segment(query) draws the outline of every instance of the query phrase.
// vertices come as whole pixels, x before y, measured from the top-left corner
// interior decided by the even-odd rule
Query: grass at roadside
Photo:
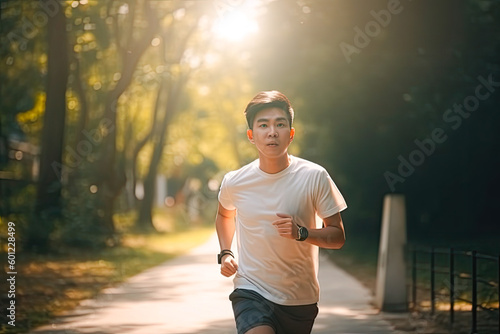
[[[83,300],[94,297],[103,288],[117,284],[142,271],[175,257],[204,242],[213,232],[215,228],[205,226],[174,233],[152,234],[123,234],[121,246],[99,251],[69,251],[64,254],[51,255],[19,254],[17,259],[16,304],[16,327],[7,326],[7,320],[3,318],[0,333],[23,333],[30,329],[49,322],[54,317],[74,308]]]

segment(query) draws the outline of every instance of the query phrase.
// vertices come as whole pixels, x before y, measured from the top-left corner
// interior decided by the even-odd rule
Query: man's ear
[[[253,143],[254,143],[253,138],[253,133],[252,129],[247,129],[247,136],[250,142]]]
[[[292,127],[290,131],[290,141],[292,141],[294,137],[295,133],[295,129]]]

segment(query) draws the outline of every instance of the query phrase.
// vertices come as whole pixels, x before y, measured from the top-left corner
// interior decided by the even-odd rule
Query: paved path
[[[39,328],[32,334],[73,334],[82,333],[105,334],[178,334],[184,333],[201,334],[236,334],[231,306],[228,297],[232,289],[232,279],[226,279],[219,274],[219,267],[215,262],[218,245],[215,234],[208,242],[185,255],[148,270],[136,276],[119,286],[105,290],[95,299],[84,302],[81,306],[67,315],[57,319],[50,325]],[[320,311],[313,330],[315,334],[331,333],[384,334],[395,334],[390,325],[370,304],[371,293],[353,278],[323,257],[320,264],[321,300],[319,306]]]

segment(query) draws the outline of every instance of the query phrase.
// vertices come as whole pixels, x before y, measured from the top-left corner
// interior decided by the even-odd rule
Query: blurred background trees
[[[252,146],[246,141],[243,111],[249,99],[262,90],[277,89],[288,95],[295,107],[297,136],[290,151],[327,167],[350,205],[344,216],[349,231],[375,238],[380,224],[382,196],[387,192],[401,192],[407,195],[410,240],[498,235],[500,225],[496,222],[500,200],[498,109],[500,95],[499,36],[500,3],[492,0],[394,1],[332,0],[268,1],[230,0],[184,1],[111,0],[103,1],[1,1],[0,85],[0,177],[2,229],[8,220],[15,220],[22,229],[23,246],[45,251],[61,243],[84,247],[112,246],[120,241],[115,219],[117,214],[132,213],[135,228],[145,231],[169,230],[155,222],[154,210],[182,210],[191,224],[201,220],[212,223],[218,186],[224,173],[257,158]],[[481,78],[493,80],[490,93],[456,128],[444,118],[446,112],[475,94]],[[446,137],[405,176],[399,174],[400,161],[421,156],[416,142],[426,141],[438,127]],[[65,25],[65,33],[53,39],[51,27],[57,23]],[[66,105],[53,105],[53,90],[58,90],[57,101]],[[388,182],[388,172],[399,177],[398,182]]]

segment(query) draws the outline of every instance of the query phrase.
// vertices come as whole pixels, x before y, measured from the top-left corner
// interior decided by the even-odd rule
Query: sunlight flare
[[[226,12],[218,18],[213,27],[213,32],[216,37],[233,42],[237,42],[242,40],[252,34],[256,33],[258,30],[258,25],[254,17],[252,10],[244,8],[236,8]]]

